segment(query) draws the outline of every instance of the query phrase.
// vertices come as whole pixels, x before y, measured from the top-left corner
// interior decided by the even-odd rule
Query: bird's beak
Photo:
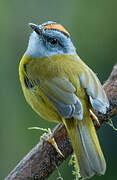
[[[42,33],[42,28],[35,24],[31,23],[29,23],[29,25],[37,34],[41,35]]]

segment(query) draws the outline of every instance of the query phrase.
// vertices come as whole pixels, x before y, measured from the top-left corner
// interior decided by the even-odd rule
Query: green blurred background
[[[0,180],[4,179],[4,178],[28,152],[38,141],[42,132],[34,130],[28,130],[27,127],[38,126],[45,128],[49,127],[51,128],[55,126],[55,124],[49,123],[47,121],[43,121],[29,106],[26,102],[23,95],[19,80],[18,71],[18,66],[21,58],[26,49],[31,30],[28,26],[29,22],[37,23],[39,24],[49,20],[56,21],[64,25],[71,34],[71,37],[77,49],[79,55],[98,75],[102,83],[108,78],[113,66],[117,60],[117,0],[65,0],[24,0],[1,0],[0,3],[0,82],[1,86],[0,101]],[[115,180],[117,176],[116,164],[117,160],[117,133],[107,125],[104,125],[98,132],[103,151],[107,162],[107,170],[105,176],[91,178],[95,180],[99,179],[102,180]],[[59,169],[63,178],[68,180],[75,179],[72,175],[72,168],[68,166],[68,159]],[[57,179],[57,172],[56,172],[48,179],[53,180]]]

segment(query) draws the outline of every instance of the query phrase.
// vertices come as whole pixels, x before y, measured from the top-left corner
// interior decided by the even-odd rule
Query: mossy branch
[[[72,154],[73,150],[67,133],[65,128],[63,124],[58,124],[53,130],[53,134],[56,142],[59,148],[63,154],[64,158],[58,154],[52,145],[47,142],[46,141],[43,145],[42,141],[38,142],[38,144],[24,157],[14,169],[5,179],[6,180],[41,180],[47,178],[56,168],[58,166],[71,154]],[[95,111],[96,114],[99,120],[101,125],[106,122],[108,122],[110,118],[111,118],[117,114],[117,64],[116,64],[113,69],[108,79],[103,86],[106,92],[110,102],[110,107],[107,113],[107,114],[104,115],[100,113]],[[100,127],[94,122],[96,129],[99,129],[101,126]]]

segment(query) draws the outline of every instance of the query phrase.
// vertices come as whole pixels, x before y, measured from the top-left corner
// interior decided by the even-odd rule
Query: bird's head
[[[40,25],[32,24],[34,23],[29,23],[30,26],[33,30],[32,34],[30,35],[28,47],[26,53],[27,55],[32,57],[39,58],[46,56],[62,55],[67,54],[76,54],[76,50],[70,38],[70,34],[68,32],[62,25],[56,23],[56,22],[49,21]]]

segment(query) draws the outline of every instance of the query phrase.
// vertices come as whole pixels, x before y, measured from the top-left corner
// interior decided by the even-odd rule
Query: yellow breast
[[[50,80],[56,77],[61,78],[65,77],[66,78],[73,84],[76,89],[76,94],[79,98],[84,106],[86,107],[86,99],[88,102],[87,96],[83,88],[81,87],[78,76],[78,73],[82,72],[82,67],[81,69],[79,63],[78,65],[79,60],[77,55],[66,55],[47,57],[41,58],[39,59],[28,57],[24,55],[20,63],[19,70],[20,79],[24,95],[27,101],[36,112],[42,117],[48,120],[49,121],[53,121],[62,122],[61,117],[55,107],[45,95],[41,92],[39,87],[39,83],[44,81],[46,80]],[[30,87],[26,87],[26,80]],[[27,80],[24,79],[28,78],[27,79]]]

